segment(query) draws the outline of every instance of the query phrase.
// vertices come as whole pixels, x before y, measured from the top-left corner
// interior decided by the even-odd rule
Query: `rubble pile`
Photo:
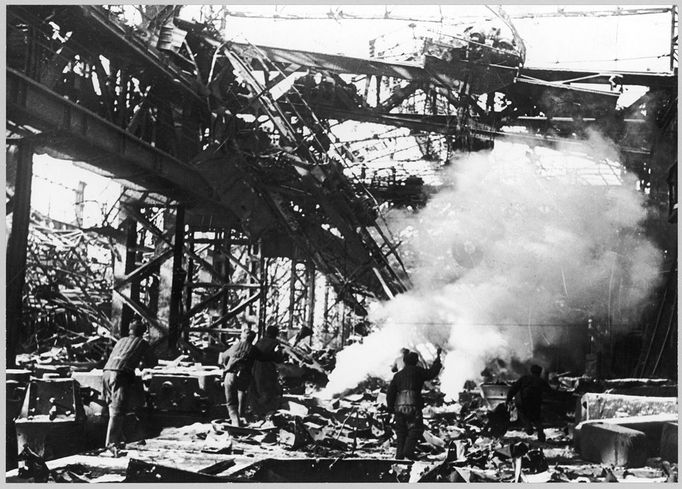
[[[394,460],[394,436],[385,407],[385,394],[379,389],[345,395],[332,401],[307,395],[285,394],[281,408],[263,420],[244,427],[235,427],[225,420],[164,431],[159,439],[188,439],[203,452],[235,456],[239,461],[219,475],[233,481],[281,482],[348,481],[353,477],[346,472],[344,480],[339,472],[341,466],[364,473],[365,481],[414,482],[538,482],[677,481],[677,466],[657,457],[647,459],[645,467],[635,468],[615,467],[583,461],[572,446],[573,439],[566,423],[548,429],[546,442],[538,442],[514,425],[500,437],[491,433],[491,411],[478,390],[464,390],[458,402],[446,402],[435,388],[425,393],[428,404],[424,410],[424,435],[418,447],[417,461]]]
[[[52,345],[44,347],[32,353],[17,354],[16,363],[20,368],[31,369],[35,370],[45,366],[63,366],[81,370],[101,367],[116,341],[107,334],[88,336],[68,332],[64,332],[51,338]]]
[[[584,461],[572,446],[573,438],[565,417],[557,426],[549,428],[546,442],[537,442],[509,421],[502,432],[494,433],[495,422],[490,422],[495,414],[477,388],[464,390],[457,402],[445,402],[437,388],[432,388],[424,394],[427,405],[424,410],[424,435],[418,448],[419,474],[413,469],[404,478],[424,482],[525,481],[530,482],[631,480],[653,480],[662,481],[676,478],[676,465],[671,466],[659,457],[648,458],[644,464],[646,468],[613,468]],[[271,444],[289,452],[298,452],[308,457],[323,457],[392,459],[394,437],[385,408],[385,394],[379,390],[357,389],[361,392],[347,394],[332,401],[324,401],[313,397],[287,396],[287,407],[274,414],[269,421],[278,431],[278,435],[269,437]],[[574,394],[580,398],[573,385],[573,392],[559,390],[559,396]]]
[[[518,421],[511,418],[504,401],[509,385],[503,382],[477,385],[469,381],[456,400],[445,399],[436,380],[425,384],[423,417],[424,431],[416,451],[416,460],[395,460],[395,435],[386,406],[387,382],[373,377],[333,399],[320,398],[317,394],[326,382],[331,352],[313,352],[304,347],[284,346],[288,361],[278,370],[285,389],[279,409],[262,418],[247,417],[248,424],[237,428],[225,418],[220,368],[198,364],[185,355],[142,372],[147,392],[147,416],[179,416],[185,421],[143,436],[125,446],[121,457],[103,469],[98,463],[71,463],[46,470],[38,455],[24,452],[24,478],[65,482],[125,481],[134,482],[220,481],[291,482],[347,482],[352,480],[376,482],[532,482],[677,481],[677,399],[668,395],[678,387],[666,379],[595,380],[586,377],[552,376],[554,394],[543,403],[547,439],[541,442],[525,432]],[[46,351],[26,361],[34,376],[63,377],[79,368],[62,359],[92,354],[107,345],[104,337]],[[98,390],[97,369],[84,373],[71,373],[81,381],[89,374],[91,389]],[[629,450],[615,449],[624,439]],[[102,457],[100,448],[92,457]]]

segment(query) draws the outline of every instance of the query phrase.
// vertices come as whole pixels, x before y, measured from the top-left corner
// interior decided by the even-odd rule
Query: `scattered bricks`
[[[676,463],[678,460],[678,422],[668,422],[663,425],[660,444],[660,457],[667,461]]]
[[[578,422],[595,419],[613,418],[662,414],[676,414],[678,410],[677,397],[649,397],[608,394],[588,393],[582,396],[576,409],[576,421]]]
[[[601,423],[589,423],[582,426],[580,434],[580,454],[583,459],[592,462],[608,464],[619,466],[639,467],[645,464],[647,457],[647,444],[645,434],[639,431],[617,425]]]

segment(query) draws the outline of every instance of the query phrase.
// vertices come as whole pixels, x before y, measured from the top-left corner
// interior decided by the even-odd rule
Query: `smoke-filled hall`
[[[678,9],[677,5],[375,4],[45,4],[24,2],[5,7],[6,234],[5,241],[5,481],[23,483],[417,483],[678,482],[678,384],[677,165]]]

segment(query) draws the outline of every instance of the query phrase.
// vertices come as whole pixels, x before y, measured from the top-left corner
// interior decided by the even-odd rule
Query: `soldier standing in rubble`
[[[253,372],[253,398],[254,410],[262,414],[278,409],[282,392],[279,382],[276,364],[284,362],[284,353],[280,350],[278,338],[279,330],[277,326],[269,326],[266,330],[265,336],[258,341],[255,346],[256,359],[254,363]]]
[[[545,442],[545,434],[542,427],[541,408],[543,394],[551,392],[552,390],[548,383],[541,377],[542,369],[539,365],[532,365],[530,368],[530,375],[525,375],[518,379],[511,387],[507,395],[507,404],[515,403],[521,421],[524,425],[527,434],[531,435],[537,428],[537,433],[538,441]]]
[[[116,455],[116,445],[123,441],[123,431],[126,414],[133,409],[132,403],[136,379],[134,370],[142,364],[149,367],[155,366],[157,362],[149,344],[142,338],[146,330],[146,326],[140,321],[133,321],[129,327],[129,336],[121,338],[114,347],[108,360],[103,368],[103,395],[109,409],[109,419],[106,436],[106,446],[111,447]]]
[[[422,412],[423,402],[421,392],[424,382],[437,376],[442,366],[440,358],[441,350],[438,347],[436,359],[429,369],[418,366],[418,356],[416,352],[410,352],[405,355],[404,360],[405,366],[395,374],[389,386],[387,394],[387,411],[394,414],[394,426],[397,440],[396,459],[414,459],[414,452],[417,443],[423,432]]]
[[[219,364],[223,366],[225,374],[224,379],[224,386],[227,410],[232,423],[237,426],[242,426],[241,420],[245,413],[245,397],[252,380],[252,371],[256,355],[256,351],[252,343],[256,336],[255,331],[245,329],[241,331],[240,340],[228,349],[219,355]]]

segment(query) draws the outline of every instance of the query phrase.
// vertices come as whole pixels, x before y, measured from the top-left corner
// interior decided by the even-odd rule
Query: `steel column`
[[[324,293],[323,308],[323,312],[322,331],[326,333],[328,330],[329,306],[329,286],[325,279]]]
[[[307,261],[307,298],[307,305],[306,310],[307,314],[306,319],[306,325],[312,332],[314,324],[314,319],[316,295],[316,271],[312,261]]]
[[[11,230],[7,245],[6,260],[6,277],[7,335],[6,364],[7,368],[14,368],[22,322],[22,302],[25,277],[30,211],[31,189],[32,185],[33,143],[25,138],[18,143],[18,157]]]
[[[224,274],[224,279],[226,284],[231,283],[232,271],[232,267],[228,257],[224,255],[224,260],[222,270]],[[227,289],[221,300],[221,316],[226,315],[229,309],[230,296],[229,289]],[[231,253],[231,229],[226,229],[222,234],[222,246]]]
[[[675,58],[676,48],[678,44],[677,37],[675,33],[677,24],[677,5],[673,5],[671,9],[671,26],[670,41],[669,68],[670,72],[673,72],[675,65]]]
[[[133,218],[127,217],[124,222],[127,234],[126,247],[125,274],[127,276],[137,269],[137,243],[138,239],[137,232],[137,223]],[[129,305],[124,302],[121,317],[121,321],[118,332],[121,337],[127,336],[129,331],[129,325],[132,320],[134,312]],[[130,298],[138,302],[140,293],[139,281],[133,280],[130,285]]]
[[[292,257],[291,261],[291,265],[289,287],[289,306],[288,329],[289,331],[293,329],[294,322],[295,306],[295,302],[296,298],[295,295],[296,273],[296,259]]]
[[[267,294],[269,285],[268,280],[268,263],[263,255],[261,247],[260,251],[261,251],[259,259],[260,267],[260,293],[261,291],[259,306],[258,333],[260,338],[264,335],[267,323],[267,314],[268,294]]]
[[[178,205],[176,213],[175,232],[173,251],[173,272],[171,289],[169,319],[169,326],[168,337],[170,350],[174,349],[180,336],[182,291],[185,283],[186,273],[182,266],[183,262],[185,229],[185,207],[182,205]]]
[[[191,256],[194,252],[194,231],[191,225],[188,228],[186,238],[187,248],[189,252],[187,267],[186,289],[185,310],[189,314],[193,307],[193,289],[191,285],[194,279],[194,261]],[[189,341],[189,317],[184,321],[187,323],[184,329],[183,337],[185,341]]]

